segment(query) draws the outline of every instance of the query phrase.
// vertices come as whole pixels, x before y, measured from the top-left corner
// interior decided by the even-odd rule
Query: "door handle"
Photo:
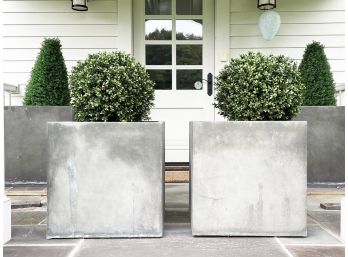
[[[212,73],[208,73],[207,78],[207,92],[208,96],[211,96],[213,92],[213,77]]]

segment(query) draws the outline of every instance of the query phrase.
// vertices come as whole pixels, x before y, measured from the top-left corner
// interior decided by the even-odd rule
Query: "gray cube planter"
[[[306,225],[306,161],[307,139],[306,122],[278,121],[268,121],[242,122],[191,122],[190,129],[191,197],[191,218],[192,234],[196,236],[306,236],[307,232]]]
[[[10,107],[5,107],[4,111],[5,153],[5,179],[6,183],[46,183],[47,140],[47,122],[58,121],[71,121],[73,120],[71,107],[65,106],[14,106]]]
[[[308,121],[308,183],[345,183],[345,106],[321,106],[323,107],[314,106],[312,107],[302,107],[300,113],[296,116],[294,120],[303,121]]]
[[[49,123],[48,128],[49,154],[48,179],[48,205],[47,238],[107,238],[130,237],[161,237],[163,233],[164,175],[164,122],[122,123],[67,122],[65,123]]]

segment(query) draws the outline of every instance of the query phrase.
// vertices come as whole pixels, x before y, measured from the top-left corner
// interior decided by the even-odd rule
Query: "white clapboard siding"
[[[34,25],[57,24],[59,25],[64,24],[68,24],[72,25],[77,24],[88,24],[92,25],[99,24],[101,25],[106,24],[116,24],[117,20],[117,13],[100,13],[78,12],[72,12],[68,13],[3,13],[3,22],[6,26],[7,24]]]
[[[302,59],[305,49],[305,47],[287,47],[286,51],[285,52],[283,47],[274,48],[276,47],[271,47],[269,48],[246,48],[248,49],[243,48],[239,49],[237,48],[231,49],[231,58],[236,58],[240,56],[242,54],[244,54],[250,51],[255,52],[259,52],[259,51],[265,54],[282,55],[283,55],[287,56],[293,59]],[[328,59],[333,60],[344,60],[345,58],[343,54],[344,50],[346,50],[342,47],[332,48],[325,47],[325,52]]]
[[[22,72],[23,73],[6,73],[2,74],[5,76],[3,78],[5,82],[12,85],[27,84],[30,77],[30,73],[26,73]]]
[[[335,25],[331,24],[321,24],[319,27],[318,24],[302,24],[300,30],[298,24],[282,24],[279,30],[277,35],[282,36],[296,36],[300,35],[307,36],[319,36],[334,35],[338,35],[342,36],[345,32],[345,25],[342,21],[342,23],[336,23]],[[259,26],[252,25],[246,24],[230,25],[230,36],[262,36],[260,31]]]
[[[32,69],[34,65],[34,61],[4,61],[4,72],[7,73],[15,72],[15,73],[19,72],[23,72],[27,73],[31,72]],[[66,66],[68,70],[72,70],[71,69],[75,64],[76,66],[76,61],[65,61]]]
[[[42,13],[46,12],[57,13],[67,12],[69,13],[73,12],[71,8],[71,4],[69,4],[69,0],[53,1],[35,1],[26,0],[22,1],[4,1],[4,6],[5,12],[20,13],[27,13],[31,12],[36,13]],[[94,12],[113,12],[113,13],[117,12],[117,6],[116,1],[112,0],[108,1],[97,0],[93,0],[88,2],[89,13]]]
[[[292,1],[286,0],[277,0],[277,11],[299,11],[304,12],[325,11],[323,12],[329,11],[333,11],[337,10],[340,11],[344,10],[345,6],[345,0],[290,0]],[[257,2],[253,0],[248,0],[238,1],[232,0],[230,4],[230,8],[231,12],[238,12],[255,11]]]
[[[23,25],[14,24],[5,26],[3,33],[6,37],[12,36],[35,37],[54,37],[69,36],[73,37],[88,36],[100,37],[107,36],[115,36],[119,35],[118,30],[118,25],[114,24],[95,25],[85,24],[74,25],[70,24],[36,25]]]
[[[125,23],[128,13],[129,4],[124,0],[98,0],[88,1],[89,12],[78,12],[71,10],[71,0],[5,0],[3,6],[2,14],[4,38],[3,44],[4,48],[3,56],[4,62],[4,82],[15,85],[21,85],[21,91],[19,95],[12,95],[12,104],[20,104],[24,92],[24,88],[30,77],[30,73],[37,57],[43,40],[48,37],[59,37],[61,42],[63,55],[69,72],[78,60],[84,60],[89,54],[104,51],[111,51],[129,49],[130,42],[129,35],[124,31],[131,31],[132,24]]]
[[[4,49],[3,56],[3,60],[8,61],[31,61],[36,60],[38,54],[40,49]],[[63,48],[62,51],[64,58],[66,61],[70,61],[83,60],[90,54],[107,51],[108,52],[117,50],[117,48],[103,49],[82,49],[78,48],[72,49],[67,49]]]
[[[112,48],[118,45],[118,37],[59,37],[61,43],[64,48],[92,49],[95,48]],[[45,37],[6,37],[3,45],[5,49],[39,49],[44,38]]]
[[[264,40],[261,36],[257,37],[230,37],[231,50],[232,49],[238,46],[243,46],[243,48],[254,48],[285,47],[301,47],[306,45],[314,41],[319,41],[327,47],[345,47],[345,41],[344,36],[276,36],[272,41],[268,41]]]
[[[280,14],[282,23],[285,24],[302,24],[313,23],[317,24],[328,23],[338,23],[344,21],[344,11],[343,11],[309,12],[277,12]],[[232,12],[230,19],[232,24],[258,24],[259,18],[263,11],[254,11],[252,12]],[[231,0],[234,1],[236,0]]]
[[[339,84],[345,84],[346,80],[346,72],[334,72],[333,75],[333,77],[336,83]]]
[[[230,57],[235,58],[244,53],[251,51],[259,51],[266,54],[273,54],[277,55],[282,54],[288,56],[299,63],[302,58],[306,45],[314,41],[319,41],[325,46],[325,50],[336,83],[344,83],[345,79],[345,20],[344,16],[345,4],[343,0],[278,0],[276,11],[280,14],[282,23],[279,31],[276,37],[270,41],[265,41],[262,37],[259,28],[259,19],[263,11],[257,9],[255,0],[230,0]]]

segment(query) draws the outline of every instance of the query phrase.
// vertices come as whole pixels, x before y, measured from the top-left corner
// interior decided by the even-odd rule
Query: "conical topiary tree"
[[[335,90],[335,86],[332,73],[330,69],[330,66],[324,51],[324,47],[321,43],[317,42],[312,43],[307,45],[303,57],[303,59],[299,67],[303,83],[305,87],[305,92],[303,106],[323,106],[336,105]]]
[[[24,105],[47,106],[59,106],[70,105],[70,96],[68,82],[68,75],[61,49],[60,39],[56,38],[50,38],[43,41],[41,49],[34,66],[31,72],[31,76],[27,86],[24,101]]]

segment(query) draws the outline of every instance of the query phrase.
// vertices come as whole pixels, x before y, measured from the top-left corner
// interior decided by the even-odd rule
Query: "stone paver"
[[[12,245],[17,244],[31,244],[50,245],[55,244],[64,245],[68,244],[75,245],[78,241],[78,239],[57,239],[47,240],[46,237],[46,225],[30,225],[22,226],[24,225],[20,226],[12,226],[12,238],[11,240],[8,244]]]
[[[52,246],[48,247],[44,246],[45,247],[39,246],[27,246],[21,247],[5,246],[3,252],[4,257],[64,257],[68,255],[73,249],[73,246],[56,246],[52,247]]]
[[[317,221],[323,226],[328,229],[332,232],[336,234],[340,234],[340,220],[341,218],[340,211],[309,211],[308,213],[310,217],[311,217]]]
[[[233,256],[246,257],[252,256],[265,257],[287,257],[286,253],[281,248],[274,238],[229,238],[223,237],[219,238],[193,237],[188,237],[178,234],[175,236],[170,236],[159,239],[144,239],[122,240],[85,240],[81,248],[76,257],[86,257],[105,256],[122,257],[126,256],[139,257],[149,256],[154,257],[174,257],[178,256],[201,257],[229,257]]]
[[[280,238],[250,237],[192,237],[189,210],[189,184],[166,184],[166,206],[164,230],[164,237],[159,239],[87,239],[83,240],[73,239],[64,239],[46,240],[46,207],[21,209],[12,211],[13,224],[12,229],[12,240],[4,246],[4,257],[121,257],[186,257],[220,257],[231,256],[246,257],[250,256],[255,257],[271,256],[280,257],[289,257],[283,248],[287,249],[293,257],[344,257],[344,245],[338,238],[340,219],[340,211],[326,211],[316,207],[324,197],[309,197],[307,222],[308,226],[308,238]]]
[[[32,212],[24,211],[12,211],[11,216],[12,221],[12,225],[32,225],[39,224],[46,219],[47,213],[46,211],[30,211]]]
[[[344,257],[345,251],[344,247],[329,247],[317,246],[313,247],[303,246],[289,246],[288,249],[293,256],[294,257]]]
[[[314,225],[312,224],[307,226],[308,232],[308,236],[306,237],[292,237],[294,238],[286,237],[280,237],[279,239],[283,244],[288,245],[299,244],[310,245],[327,244],[338,245],[342,245],[342,242],[330,234],[319,225]]]

